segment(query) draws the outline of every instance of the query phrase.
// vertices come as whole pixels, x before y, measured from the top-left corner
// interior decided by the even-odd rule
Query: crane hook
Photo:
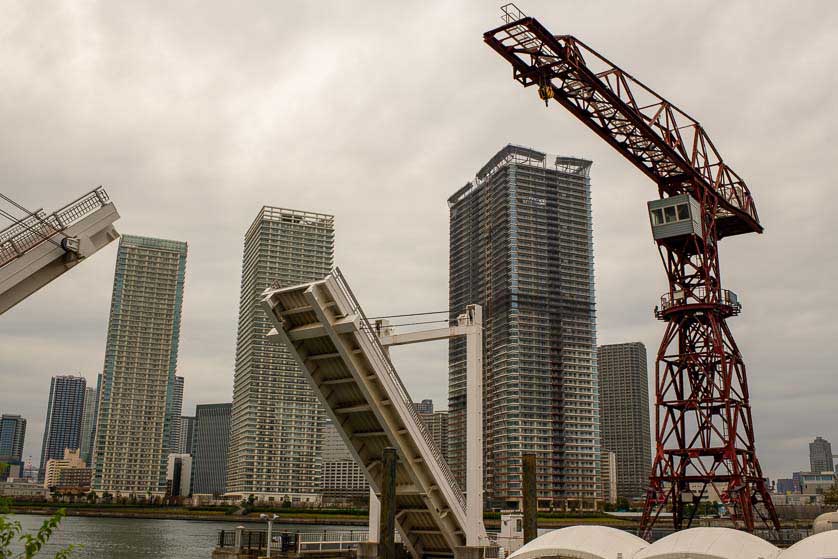
[[[539,85],[538,92],[540,98],[545,101],[545,106],[548,106],[549,99],[555,98],[555,92],[553,86],[548,81],[544,81]]]

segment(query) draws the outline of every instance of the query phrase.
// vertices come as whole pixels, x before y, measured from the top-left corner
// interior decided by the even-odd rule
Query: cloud
[[[569,115],[554,106],[546,110],[531,92],[512,82],[508,65],[481,43],[482,32],[499,23],[494,6],[476,2],[386,3],[189,2],[140,4],[33,2],[5,2],[0,55],[0,164],[5,192],[29,207],[55,208],[98,184],[105,184],[121,214],[120,231],[189,241],[189,251],[179,372],[186,377],[185,414],[198,402],[230,401],[243,233],[264,204],[332,213],[336,216],[338,260],[370,315],[447,308],[447,197],[466,182],[495,151],[509,142],[591,159],[600,343],[642,339],[653,358],[663,327],[650,312],[666,284],[645,216],[645,200],[655,197],[655,186]],[[564,2],[529,5],[526,9],[559,33],[573,33],[697,117],[754,193],[767,233],[726,240],[722,247],[722,278],[742,297],[746,309],[730,324],[748,362],[759,453],[765,470],[774,477],[808,466],[805,441],[817,435],[836,438],[833,387],[836,330],[833,279],[838,268],[831,216],[836,214],[831,123],[836,120],[835,88],[837,8],[829,4],[713,4]],[[115,251],[112,246],[3,316],[0,322],[0,409],[30,418],[26,452],[37,457],[50,375],[79,370],[91,381],[101,371]],[[446,347],[439,345],[399,350],[395,358],[415,398],[433,397],[438,406],[446,402]]]

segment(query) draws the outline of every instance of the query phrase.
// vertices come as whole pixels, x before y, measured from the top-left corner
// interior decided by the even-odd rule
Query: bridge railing
[[[274,529],[271,537],[272,541],[270,548],[272,552],[295,552],[299,554],[335,551],[349,551],[357,548],[359,543],[367,542],[369,538],[368,531],[364,530],[328,530],[308,532],[292,532]],[[248,529],[236,530],[218,530],[217,548],[234,549],[259,552],[267,551],[267,533],[265,529],[252,530]],[[400,534],[396,532],[396,543],[400,542]],[[237,534],[240,530],[239,541],[237,546]]]
[[[75,200],[48,216],[41,209],[0,231],[0,267],[4,266],[19,256],[39,245],[76,222],[107,204],[110,199],[103,187],[99,187]]]
[[[335,267],[332,274],[340,290],[352,306],[352,312],[358,315],[362,321],[360,329],[368,339],[381,363],[385,365],[386,372],[393,382],[397,389],[401,398],[431,451],[447,482],[451,488],[464,511],[466,507],[465,499],[452,471],[434,442],[432,437],[418,413],[409,394],[386,353],[382,347],[376,331],[368,320],[339,268]]]

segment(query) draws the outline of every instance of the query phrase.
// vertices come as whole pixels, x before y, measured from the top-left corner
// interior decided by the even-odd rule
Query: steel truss
[[[744,361],[725,321],[741,311],[736,296],[721,287],[717,241],[727,236],[763,231],[748,186],[725,162],[698,122],[573,36],[554,36],[535,19],[525,16],[512,4],[503,7],[505,24],[484,34],[484,41],[513,65],[513,77],[526,87],[536,86],[542,101],[556,100],[654,181],[662,198],[687,193],[701,205],[701,234],[657,240],[669,287],[654,314],[667,324],[656,362],[656,449],[640,532],[648,538],[662,511],[671,510],[675,529],[690,526],[702,498],[718,498],[726,504],[733,522],[751,532],[757,520],[778,530],[779,523],[755,453],[753,428]]]

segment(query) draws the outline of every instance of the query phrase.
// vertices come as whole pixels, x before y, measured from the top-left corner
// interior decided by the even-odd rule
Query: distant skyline
[[[187,240],[190,247],[178,372],[185,377],[184,414],[193,415],[195,404],[231,401],[243,231],[264,204],[336,215],[336,259],[371,316],[448,308],[448,195],[469,181],[485,159],[510,142],[593,160],[591,174],[599,344],[641,340],[648,349],[651,368],[664,327],[651,313],[667,283],[651,236],[645,202],[656,197],[655,186],[593,133],[557,107],[545,108],[534,91],[514,83],[508,64],[482,43],[482,33],[500,23],[497,4],[429,2],[405,8],[402,4],[295,6],[256,1],[240,6],[211,1],[196,5],[92,4],[57,5],[45,19],[42,5],[14,2],[4,10],[0,114],[0,161],[4,193],[30,208],[56,209],[102,183],[122,216],[114,225],[122,233]],[[832,284],[838,268],[838,244],[832,216],[838,214],[838,189],[834,188],[832,125],[838,118],[838,105],[831,102],[838,78],[824,69],[838,66],[838,3],[690,3],[571,1],[521,6],[557,32],[575,35],[698,119],[731,166],[748,182],[767,233],[726,239],[720,244],[724,287],[736,291],[743,303],[742,315],[728,321],[747,363],[758,453],[765,473],[774,479],[808,467],[808,443],[817,435],[836,442],[834,403],[838,296]],[[102,368],[117,243],[111,245],[0,317],[0,377],[10,389],[0,392],[0,411],[28,419],[25,455],[38,459],[51,376],[78,369],[92,387]],[[447,402],[447,343],[393,350],[394,360],[413,398]]]

